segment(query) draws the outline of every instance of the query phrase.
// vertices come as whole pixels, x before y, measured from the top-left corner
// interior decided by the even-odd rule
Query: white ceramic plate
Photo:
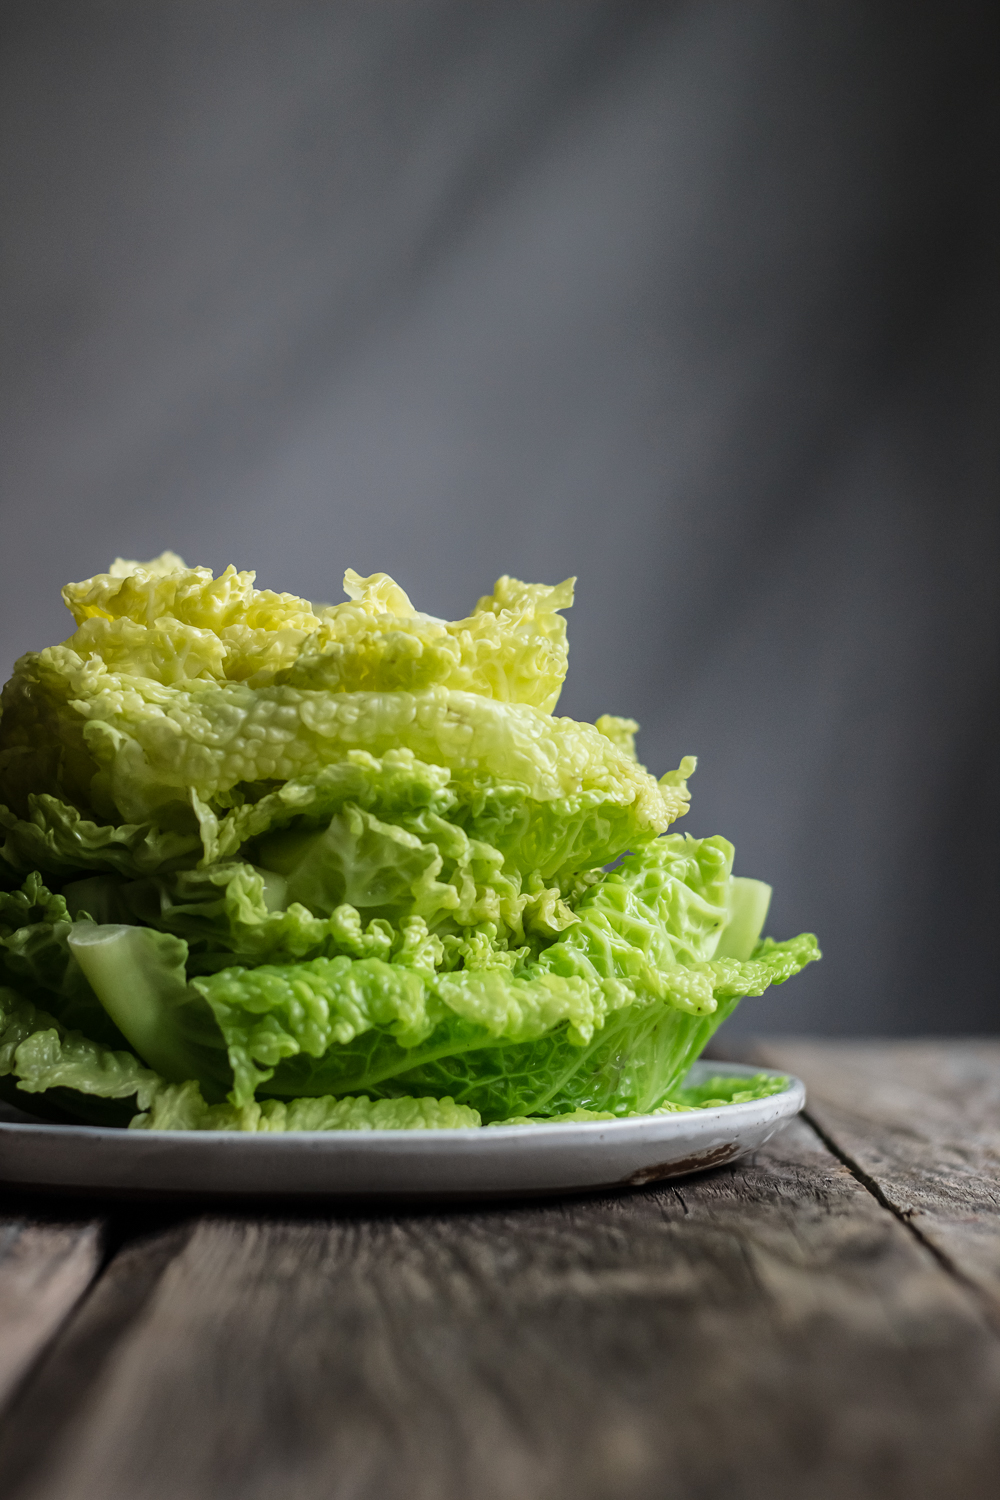
[[[0,1182],[27,1187],[121,1195],[201,1194],[280,1197],[338,1195],[355,1198],[475,1197],[580,1191],[648,1183],[728,1163],[762,1145],[805,1104],[804,1084],[793,1077],[785,1090],[766,1099],[689,1112],[611,1121],[445,1130],[309,1132],[282,1134],[227,1132],[158,1132],[28,1123],[0,1119]],[[751,1076],[768,1070],[727,1063],[700,1062],[691,1069],[690,1082],[716,1074]]]

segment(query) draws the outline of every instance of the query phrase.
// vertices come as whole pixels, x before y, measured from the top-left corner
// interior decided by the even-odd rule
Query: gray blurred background
[[[3,142],[2,663],[69,633],[59,586],[103,569],[115,554],[145,558],[171,546],[192,562],[257,568],[260,584],[336,601],[344,566],[391,572],[428,613],[463,615],[501,572],[547,582],[578,574],[570,675],[559,710],[586,719],[609,710],[641,719],[640,755],[657,773],[699,754],[688,831],[731,836],[739,870],[774,882],[771,932],[818,931],[826,962],[737,1012],[733,1031],[899,1032],[1000,1030],[994,959],[997,909],[997,237],[992,5],[952,3],[631,3],[627,0],[159,0],[155,3],[4,4],[0,136]]]

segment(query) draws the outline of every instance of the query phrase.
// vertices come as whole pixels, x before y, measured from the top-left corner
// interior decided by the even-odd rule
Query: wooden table
[[[6,1404],[0,1448],[0,1492],[6,1500],[578,1500],[711,1500],[1000,1498],[1000,1041],[825,1043],[763,1040],[741,1055],[799,1073],[810,1087],[809,1113],[749,1161],[682,1181],[600,1197],[423,1211],[153,1209],[7,1198],[0,1224],[0,1376]]]

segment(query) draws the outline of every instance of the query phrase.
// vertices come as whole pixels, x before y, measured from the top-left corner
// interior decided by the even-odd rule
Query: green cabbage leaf
[[[54,796],[96,823],[145,824],[184,835],[196,817],[263,783],[286,783],[340,764],[355,750],[377,757],[402,748],[428,764],[447,768],[466,799],[477,800],[487,782],[515,788],[520,801],[544,803],[580,799],[627,820],[634,837],[654,837],[687,807],[685,787],[668,777],[661,785],[599,728],[551,715],[565,669],[565,625],[559,611],[573,600],[569,584],[553,589],[503,579],[469,618],[449,625],[414,612],[402,592],[381,574],[362,581],[350,573],[344,583],[355,598],[317,615],[306,601],[253,589],[253,575],[178,568],[169,560],[152,568],[126,564],[63,592],[79,628],[64,644],[22,657],[3,693],[0,768],[7,803],[22,820],[31,820],[31,794]]]
[[[258,1095],[450,1096],[489,1119],[579,1107],[630,1110],[654,1107],[678,1081],[713,1030],[739,998],[784,981],[818,955],[814,939],[756,943],[750,957],[714,956],[729,923],[732,848],[725,840],[671,836],[628,858],[577,899],[570,926],[533,958],[492,949],[487,935],[478,958],[467,952],[462,969],[439,968],[442,946],[419,917],[406,918],[381,957],[324,956],[283,964],[236,965],[188,978],[185,940],[136,925],[76,923],[69,937],[70,949],[108,1013],[144,1061],[174,1083],[194,1077],[217,1102],[227,1087],[232,1104],[245,1107]]]
[[[167,553],[150,564],[124,562],[63,592],[76,629],[63,644],[21,657],[0,701],[0,986],[5,997],[3,1090],[32,1095],[40,1109],[154,1128],[397,1128],[543,1118],[583,1118],[686,1107],[675,1094],[691,1062],[740,998],[786,980],[819,955],[814,937],[760,941],[771,889],[732,874],[733,849],[723,838],[689,839],[665,832],[688,809],[692,757],[657,781],[636,759],[636,721],[607,714],[590,725],[553,715],[568,660],[563,612],[572,602],[572,580],[551,588],[503,577],[462,621],[423,615],[385,574],[345,575],[346,603],[332,607],[256,588],[253,574],[228,569],[218,578]]]
[[[249,1100],[245,1104],[207,1103],[195,1080],[173,1085],[140,1064],[131,1052],[116,1051],[70,1031],[12,990],[0,988],[0,1096],[24,1106],[25,1096],[44,1094],[42,1113],[55,1120],[82,1119],[91,1124],[122,1125],[145,1130],[224,1130],[245,1132],[473,1128],[483,1123],[477,1111],[450,1098],[396,1096],[374,1100],[365,1096]],[[679,1087],[650,1114],[671,1113],[766,1098],[788,1085],[785,1079],[763,1074],[748,1079],[714,1076],[690,1087]],[[613,1120],[615,1113],[579,1107],[552,1115],[515,1116],[490,1123],[508,1125]],[[3,1086],[15,1081],[18,1094]]]
[[[272,1099],[237,1106],[230,1103],[208,1104],[194,1080],[173,1085],[140,1063],[131,1052],[114,1050],[71,1031],[12,990],[0,987],[0,1096],[23,1107],[30,1102],[23,1096],[45,1094],[44,1112],[58,1120],[80,1118],[91,1124],[127,1125],[135,1129],[188,1130],[288,1131],[471,1128],[481,1123],[478,1113],[449,1099],[308,1098],[288,1101]],[[16,1082],[16,1094],[2,1085]],[[125,1100],[125,1111],[114,1106]]]
[[[463,1129],[478,1127],[481,1123],[478,1113],[447,1098],[400,1098],[372,1100],[364,1096],[343,1098],[320,1097],[291,1100],[267,1099],[238,1106],[228,1103],[206,1105],[196,1084],[167,1086],[154,1097],[149,1108],[132,1119],[129,1128],[151,1130],[230,1130],[277,1133],[293,1131]]]

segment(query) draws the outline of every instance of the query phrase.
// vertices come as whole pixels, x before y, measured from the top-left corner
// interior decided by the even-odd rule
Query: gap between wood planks
[[[884,1207],[894,1214],[947,1271],[976,1297],[995,1331],[1000,1332],[1000,1042],[999,1038],[870,1039],[864,1042],[785,1037],[726,1041],[720,1037],[714,1055],[723,1067],[726,1059],[754,1062],[800,1076],[807,1085],[806,1118],[828,1148]]]
[[[826,1132],[806,1108],[801,1116],[832,1154],[841,1162],[881,1206],[897,1218],[900,1222],[931,1255],[943,1269],[972,1294],[989,1324],[1000,1338],[1000,1314],[993,1299],[984,1293],[981,1287],[957,1265],[932,1239],[925,1235],[914,1221],[912,1212],[899,1207],[888,1198],[877,1180],[867,1172]]]
[[[123,1213],[119,1207],[99,1206],[94,1214],[68,1212],[64,1199],[26,1194],[5,1203],[0,1228],[0,1419],[31,1383],[36,1370],[85,1307],[120,1252],[131,1243],[192,1215],[187,1211]],[[85,1208],[86,1200],[74,1200]]]

